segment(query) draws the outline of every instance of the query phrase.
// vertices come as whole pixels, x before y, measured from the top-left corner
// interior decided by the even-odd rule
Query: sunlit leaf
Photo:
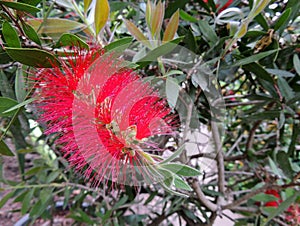
[[[167,26],[163,37],[163,41],[166,42],[164,41],[169,41],[173,39],[175,35],[178,28],[179,20],[179,11],[176,11],[171,18]]]
[[[84,12],[87,12],[88,9],[92,1],[93,0],[84,0]]]
[[[128,30],[138,41],[142,43],[149,48],[151,48],[150,42],[149,41],[140,30],[140,29],[135,26],[131,21],[125,19],[124,21],[126,26]]]
[[[85,28],[86,26],[87,25],[72,20],[57,18],[47,18],[46,20],[38,19],[32,19],[28,20],[28,22],[39,34],[43,33],[48,34],[53,34],[70,32],[71,31]]]
[[[98,34],[105,25],[108,19],[109,15],[110,9],[109,5],[108,0],[98,0],[96,1],[95,12],[95,18],[94,16],[95,27],[96,35]]]
[[[164,17],[164,2],[163,4],[160,0],[155,7],[154,12],[153,10],[153,15],[151,17],[151,33],[153,38],[158,38],[159,34],[161,30],[162,25]]]

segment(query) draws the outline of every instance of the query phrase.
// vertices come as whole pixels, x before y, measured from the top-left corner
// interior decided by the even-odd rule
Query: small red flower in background
[[[296,226],[300,225],[300,205],[295,203],[296,204],[292,204],[286,211],[286,216],[285,218],[287,222],[291,225]]]
[[[278,200],[274,201],[269,201],[264,204],[265,207],[278,207],[280,203],[281,201],[282,203],[281,198],[279,192],[277,190],[269,189],[270,190],[266,190],[265,194],[271,195],[275,196]]]
[[[54,65],[54,68],[40,70],[36,79],[38,83],[37,90],[38,101],[37,105],[41,112],[40,121],[47,123],[46,134],[56,134],[56,143],[62,146],[62,150],[72,166],[90,180],[92,184],[97,186],[100,182],[109,181],[125,184],[137,184],[139,179],[151,182],[156,179],[151,170],[152,164],[159,160],[144,150],[159,150],[158,146],[151,138],[155,136],[174,134],[174,118],[171,114],[171,110],[167,105],[167,101],[160,96],[148,83],[143,82],[141,78],[131,70],[120,67],[120,63],[111,56],[103,56],[98,50],[94,49],[90,51],[79,50],[68,56],[66,60],[61,60],[61,67]]]
[[[223,7],[219,9],[218,12],[219,13],[226,9],[232,4],[233,0],[229,0],[222,6]],[[216,6],[217,8],[221,6],[220,5],[219,1],[217,1]],[[203,0],[204,3],[208,3],[208,0]]]

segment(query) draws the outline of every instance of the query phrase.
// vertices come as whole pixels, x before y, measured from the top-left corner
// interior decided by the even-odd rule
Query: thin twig
[[[200,202],[210,210],[214,212],[217,211],[218,207],[216,204],[207,199],[205,195],[202,191],[200,187],[199,183],[196,179],[192,182],[192,186]]]

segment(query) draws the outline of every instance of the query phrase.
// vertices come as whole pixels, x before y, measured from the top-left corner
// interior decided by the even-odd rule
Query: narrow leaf
[[[166,84],[166,92],[167,100],[169,104],[172,108],[175,108],[179,94],[180,88],[178,84],[178,83],[177,79],[171,77],[167,77]]]
[[[299,58],[297,54],[296,53],[293,57],[293,63],[296,71],[299,76],[300,74],[300,62]]]
[[[153,10],[153,5],[151,1],[149,0],[147,1],[146,10],[146,22],[149,29],[151,29],[151,21]]]
[[[2,155],[9,156],[14,156],[14,154],[9,148],[3,140],[0,140],[0,152]]]
[[[30,66],[39,67],[52,67],[53,64],[58,64],[58,62],[55,56],[48,52],[43,50],[32,48],[6,48],[6,51],[10,57],[14,60],[26,65]]]
[[[164,17],[164,2],[163,4],[160,0],[157,5],[156,5],[154,10],[153,15],[151,18],[151,33],[153,38],[158,38],[158,37],[160,33]]]
[[[66,33],[60,37],[55,46],[55,48],[57,48],[63,46],[78,46],[82,48],[89,49],[89,48],[88,44],[81,39],[77,36],[72,34]]]
[[[3,197],[1,197],[0,206],[1,209],[9,199],[12,198],[15,192],[16,191],[13,191],[7,194]]]
[[[25,196],[23,200],[22,201],[22,205],[21,212],[23,216],[28,210],[29,210],[31,202],[34,192],[35,189],[31,189]]]
[[[175,173],[174,178],[174,185],[176,188],[185,190],[192,191],[192,189],[188,184],[187,182],[186,182],[181,178],[177,175]]]
[[[47,20],[37,19],[30,19],[27,21],[39,34],[43,33],[47,34],[51,34],[64,33],[79,29],[82,29],[86,27],[86,25],[78,22],[66,19],[56,18],[47,18]]]
[[[84,0],[84,12],[86,13],[92,1],[93,0]]]
[[[95,27],[96,35],[98,34],[105,25],[108,19],[109,15],[110,9],[109,5],[108,0],[97,0],[96,2],[95,11],[95,15],[94,19],[95,23]]]
[[[169,42],[167,42],[156,48],[147,53],[147,55],[141,59],[139,59],[138,63],[140,66],[144,66],[154,61],[157,61],[157,58],[161,56],[165,55],[171,52],[176,48],[178,43],[184,38],[180,37]]]
[[[4,112],[7,110],[17,105],[19,103],[15,100],[10,98],[4,97],[0,97],[0,115],[1,117],[5,117],[14,115],[15,111],[12,111],[8,113],[9,112]]]
[[[199,21],[194,17],[185,12],[184,10],[180,9],[180,17],[184,20],[189,22],[196,23]]]
[[[285,200],[276,208],[274,212],[273,212],[269,215],[266,223],[265,224],[265,225],[269,225],[267,223],[272,220],[275,216],[277,216],[285,211],[291,204],[295,202],[296,199],[300,196],[300,192],[298,191],[294,193],[295,194],[291,196]]]
[[[129,37],[125,37],[125,38],[120,39],[109,44],[104,47],[104,49],[108,52],[109,52],[115,49],[120,47],[124,47],[125,49],[129,46],[133,39],[134,38]]]
[[[177,158],[185,149],[184,145],[183,145],[177,149],[172,155],[163,161],[158,164],[162,165],[160,164],[165,164],[170,162]]]
[[[33,27],[28,24],[27,24],[24,22],[22,22],[22,26],[25,33],[29,39],[33,41],[39,45],[41,45],[41,41],[37,33]]]
[[[160,166],[178,175],[183,176],[197,176],[201,174],[201,172],[200,171],[189,166],[177,163],[170,163],[168,164],[161,164]]]
[[[36,13],[40,11],[40,9],[31,5],[25,4],[26,3],[17,2],[1,1],[0,0],[0,5],[4,5],[10,8],[17,10],[26,12],[31,13]]]
[[[36,99],[32,98],[31,98],[27,99],[27,100],[20,103],[16,105],[15,105],[12,107],[2,112],[5,113],[3,114],[8,113],[14,111],[34,101]]]
[[[198,25],[199,23],[199,28],[202,34],[205,39],[209,44],[211,46],[215,45],[215,44],[218,40],[218,38],[215,32],[208,23],[208,22],[203,20],[199,20]]]
[[[163,42],[172,40],[174,37],[178,28],[179,20],[179,11],[177,10],[173,15],[170,20],[166,28],[163,38]]]
[[[136,27],[133,23],[128,20],[124,19],[125,24],[128,30],[134,37],[135,38],[140,42],[149,48],[151,48],[150,42],[149,41],[139,29],[139,28]]]
[[[278,87],[282,95],[287,101],[293,98],[294,97],[294,93],[292,88],[289,85],[285,79],[279,76],[278,79]]]
[[[276,158],[278,164],[283,171],[284,173],[288,178],[292,179],[293,175],[293,170],[290,163],[288,154],[286,152],[282,151],[281,151],[277,153]]]
[[[231,65],[230,66],[232,67],[244,65],[252,63],[260,60],[276,52],[278,50],[272,50],[268,51],[256,54],[237,61]]]
[[[280,17],[277,21],[274,27],[274,31],[276,31],[280,29],[286,22],[289,18],[291,13],[291,8],[288,8],[288,9],[283,12],[285,13],[282,13]]]
[[[21,45],[18,34],[16,30],[9,22],[5,21],[4,21],[2,25],[2,31],[5,41],[7,45],[7,46],[12,47],[20,48],[21,46]]]
[[[16,97],[18,102],[22,102],[25,99],[26,95],[26,86],[24,78],[23,71],[22,67],[19,67],[16,72],[15,83],[15,91]]]

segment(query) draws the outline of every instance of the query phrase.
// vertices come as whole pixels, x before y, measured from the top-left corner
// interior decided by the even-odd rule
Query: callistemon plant
[[[143,81],[135,72],[130,69],[122,67],[122,63],[111,54],[103,55],[101,51],[96,49],[88,50],[79,49],[59,60],[61,65],[53,64],[53,68],[38,70],[37,83],[37,106],[40,111],[40,120],[48,125],[45,134],[56,134],[56,142],[60,145],[65,157],[69,160],[71,166],[88,178],[92,185],[97,186],[101,183],[110,181],[114,184],[138,185],[142,182],[151,183],[159,183],[171,192],[173,186],[181,189],[190,190],[189,185],[180,176],[195,176],[200,173],[191,167],[169,162],[179,155],[183,148],[179,149],[174,155],[165,160],[159,155],[154,155],[153,151],[159,152],[163,151],[158,146],[154,139],[164,135],[175,136],[178,122],[166,100],[159,95],[158,91],[153,89],[150,84]]]

